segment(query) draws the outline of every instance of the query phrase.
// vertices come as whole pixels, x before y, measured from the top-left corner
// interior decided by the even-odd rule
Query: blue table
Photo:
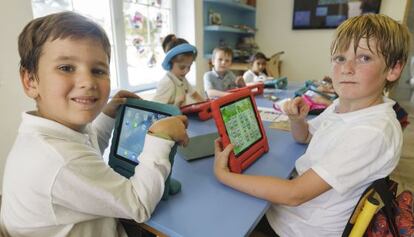
[[[150,219],[146,224],[168,236],[186,237],[236,236],[247,236],[255,227],[270,206],[269,202],[248,195],[232,189],[218,182],[213,173],[213,167],[214,157],[187,162],[177,154],[173,169],[172,177],[180,181],[182,186],[181,192],[171,197],[166,201],[161,201]],[[294,167],[295,160],[304,153],[306,146],[295,143],[290,133],[269,128],[270,123],[264,122],[267,137],[269,142],[270,150],[243,173],[249,174],[275,176],[285,178],[289,176]],[[216,126],[212,119],[203,122],[190,118],[188,130],[190,137],[216,131]],[[271,107],[273,103],[260,96],[255,99],[258,106]]]

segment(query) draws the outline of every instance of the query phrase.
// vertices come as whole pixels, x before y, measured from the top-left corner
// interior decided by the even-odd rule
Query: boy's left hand
[[[234,149],[232,143],[225,147],[224,151],[222,148],[221,138],[217,138],[215,141],[215,153],[214,168],[214,172],[216,176],[220,181],[221,179],[221,174],[229,172],[228,164],[228,160],[230,152]]]
[[[104,107],[102,111],[103,113],[112,118],[115,118],[117,109],[119,106],[120,105],[125,103],[128,97],[129,98],[136,98],[140,99],[140,97],[133,93],[129,91],[124,90],[120,90],[113,96],[110,102],[106,105]]]
[[[237,76],[236,78],[236,82],[235,80],[237,86],[240,87],[245,87],[246,85],[246,84],[242,76]]]

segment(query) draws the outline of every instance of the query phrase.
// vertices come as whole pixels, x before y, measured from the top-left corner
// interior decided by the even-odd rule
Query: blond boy
[[[232,149],[231,145],[222,150],[220,142],[216,141],[215,173],[218,180],[236,189],[269,201],[273,203],[266,216],[273,230],[281,236],[340,236],[354,207],[364,190],[375,180],[389,175],[398,163],[402,144],[402,130],[393,110],[394,101],[383,96],[384,90],[388,90],[400,78],[401,72],[406,63],[409,48],[410,36],[407,27],[384,15],[369,14],[348,19],[338,27],[331,47],[332,81],[339,98],[319,116],[309,122],[305,119],[310,109],[300,96],[283,106],[291,121],[292,134],[295,140],[301,143],[309,143],[307,150],[296,162],[297,177],[287,180],[274,177],[250,176],[231,173],[227,167],[228,154]]]

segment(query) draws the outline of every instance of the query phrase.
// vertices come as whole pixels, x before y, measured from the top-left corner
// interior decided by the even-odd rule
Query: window
[[[112,56],[111,65],[111,87],[113,91],[121,88],[135,91],[139,91],[156,87],[157,82],[163,77],[165,73],[161,66],[164,55],[161,45],[162,37],[173,32],[172,17],[173,7],[173,0],[90,0],[86,1],[82,0],[32,0],[32,4],[34,17],[38,17],[57,12],[64,11],[74,11],[92,19],[102,26],[105,30],[111,42],[111,51]]]

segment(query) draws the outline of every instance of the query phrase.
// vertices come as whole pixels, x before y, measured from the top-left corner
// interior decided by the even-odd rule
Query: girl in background
[[[188,43],[185,39],[177,38],[173,33],[165,37],[162,44],[163,49],[166,55],[162,63],[162,66],[167,72],[163,79],[159,83],[157,87],[156,94],[153,100],[158,102],[175,105],[179,107],[194,103],[201,102],[205,100],[188,82],[185,76],[190,70],[191,66],[197,55],[197,51],[196,47]]]
[[[243,78],[246,83],[261,82],[265,81],[267,77],[266,73],[265,75],[266,64],[268,60],[268,59],[263,53],[259,52],[255,53],[250,59],[251,69],[250,69],[243,74]]]

